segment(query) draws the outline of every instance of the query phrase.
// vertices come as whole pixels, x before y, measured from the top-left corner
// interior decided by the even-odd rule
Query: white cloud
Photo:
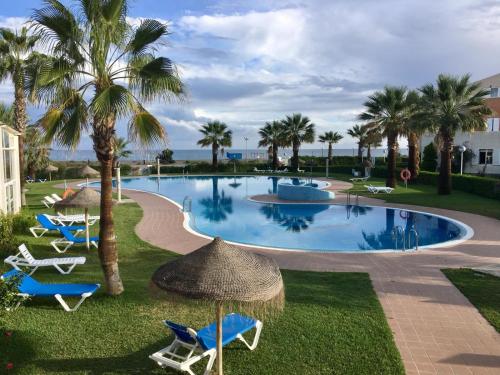
[[[0,16],[0,27],[5,28],[13,29],[16,30],[22,28],[28,20],[28,18],[24,17],[4,17]]]

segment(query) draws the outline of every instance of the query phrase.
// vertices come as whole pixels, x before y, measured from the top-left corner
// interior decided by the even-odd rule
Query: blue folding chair
[[[149,356],[153,360],[162,368],[170,367],[180,371],[184,371],[191,375],[196,375],[191,369],[192,365],[206,357],[209,357],[207,365],[205,369],[204,375],[209,375],[216,358],[216,322],[197,331],[193,329],[167,320],[164,323],[175,335],[174,341],[167,347]],[[263,325],[259,320],[233,313],[225,316],[222,321],[222,343],[223,347],[228,345],[236,340],[242,341],[250,350],[254,350],[257,346]],[[256,332],[252,344],[248,343],[242,335],[255,328]],[[180,349],[184,349],[185,354],[180,354]]]
[[[30,276],[20,271],[14,269],[2,275],[1,278],[6,280],[12,277],[19,277],[20,281],[18,288],[19,295],[26,297],[54,297],[61,305],[65,311],[70,312],[76,311],[86,298],[90,297],[100,286],[100,284],[73,284],[69,283],[51,284],[45,284],[39,282]],[[63,297],[79,297],[80,299],[71,309]]]
[[[86,244],[86,238],[82,237],[78,237],[75,235],[83,231],[77,231],[74,235],[72,232],[70,227],[65,227],[63,226],[58,228],[59,232],[64,236],[62,237],[51,241],[51,244],[57,252],[61,253],[65,253],[70,247],[76,244]],[[89,237],[89,241],[96,249],[98,246],[97,242],[99,241],[99,236]],[[61,249],[60,246],[64,246]]]
[[[36,215],[36,220],[38,221],[39,225],[29,229],[32,234],[36,237],[42,237],[46,232],[51,231],[57,231],[63,227],[71,231],[84,231],[86,227],[82,226],[66,226],[58,225],[51,221],[47,215],[43,214]]]

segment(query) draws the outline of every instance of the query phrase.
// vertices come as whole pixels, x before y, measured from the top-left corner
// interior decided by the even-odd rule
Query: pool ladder
[[[351,203],[351,195],[355,195],[349,191],[347,191],[346,200],[347,205],[350,205]],[[357,205],[359,205],[359,194],[356,193],[355,196],[355,203]]]
[[[409,229],[407,233],[403,227],[398,225],[393,228],[392,233],[392,238],[395,244],[395,249],[398,250],[398,239],[401,238],[402,249],[403,251],[407,250],[411,250],[410,245],[411,247],[411,238],[413,233],[415,240],[415,250],[418,250],[418,244],[419,236],[417,231],[414,226]],[[406,247],[408,244],[408,248]]]
[[[187,196],[183,199],[182,210],[184,212],[191,212],[192,206],[192,201],[191,197]]]

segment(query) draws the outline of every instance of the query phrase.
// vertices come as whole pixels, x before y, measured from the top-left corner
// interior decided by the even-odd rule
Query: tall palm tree
[[[24,150],[25,133],[27,124],[27,120],[25,86],[27,82],[27,72],[38,58],[39,54],[33,50],[38,40],[38,36],[28,35],[28,29],[24,27],[18,32],[5,28],[0,28],[0,81],[10,79],[14,86],[13,122],[11,125],[20,133],[19,140],[19,165],[21,189],[25,184],[24,172],[25,167]]]
[[[363,151],[365,146],[366,138],[366,134],[367,128],[357,124],[352,127],[352,128],[347,130],[347,134],[356,139],[357,139],[358,149],[357,153],[359,162],[361,163],[363,155]]]
[[[203,138],[198,141],[198,144],[204,147],[212,146],[212,166],[215,171],[218,166],[218,152],[220,147],[231,147],[232,143],[232,131],[228,129],[226,124],[217,120],[204,124],[199,131],[203,134]]]
[[[379,128],[383,136],[387,137],[388,155],[388,168],[386,182],[386,186],[395,188],[396,184],[396,159],[398,147],[398,137],[403,134],[405,126],[413,114],[415,109],[416,93],[412,91],[408,91],[405,87],[385,87],[383,91],[375,93],[369,97],[368,101],[364,103],[366,110],[358,117],[362,120],[366,120],[372,122],[375,127]]]
[[[24,152],[27,172],[30,177],[34,179],[36,178],[36,172],[48,166],[49,160],[50,149],[47,145],[39,128],[35,125],[31,125],[26,128],[26,140],[24,144],[25,147]]]
[[[270,152],[272,155],[272,167],[274,171],[278,168],[278,146],[282,145],[283,139],[283,124],[279,121],[273,121],[271,122],[266,122],[264,127],[259,129],[259,134],[261,138],[258,144],[259,148],[260,147],[270,146]]]
[[[129,141],[122,137],[118,137],[114,139],[113,148],[114,146],[114,157],[113,164],[114,168],[118,168],[118,163],[120,158],[126,158],[132,155],[132,151],[127,149],[128,144],[129,146]]]
[[[283,128],[284,144],[292,146],[293,155],[291,168],[298,171],[299,165],[299,150],[302,143],[313,143],[315,135],[315,126],[307,116],[303,116],[299,113],[297,113],[287,116],[282,122]]]
[[[379,128],[378,128],[372,124],[367,124],[362,126],[366,129],[365,142],[367,149],[367,158],[371,160],[371,148],[374,147],[380,147],[382,143],[383,138]]]
[[[332,159],[332,146],[333,144],[337,144],[342,138],[343,140],[343,136],[337,132],[329,131],[319,136],[319,142],[324,143],[328,143],[328,159],[331,163]]]
[[[105,278],[107,294],[118,295],[123,291],[123,285],[119,274],[118,257],[112,210],[112,172],[114,157],[115,126],[118,119],[128,118],[129,138],[144,144],[163,141],[166,132],[158,120],[142,104],[154,100],[170,100],[183,95],[184,88],[173,63],[169,58],[156,56],[157,47],[168,33],[167,25],[155,20],[143,19],[137,27],[130,26],[126,20],[129,0],[78,0],[78,15],[57,0],[45,0],[43,8],[34,10],[31,20],[33,30],[39,37],[45,48],[53,55],[41,63],[36,75],[30,82],[34,84],[30,89],[39,100],[48,104],[48,109],[39,122],[44,131],[47,140],[52,140],[61,145],[73,148],[78,145],[82,133],[90,130],[94,150],[101,167],[100,237],[98,252]]]
[[[484,129],[486,125],[485,118],[491,112],[485,104],[485,97],[489,94],[488,90],[482,90],[478,84],[470,83],[470,75],[458,77],[440,74],[437,79],[436,85],[429,84],[421,87],[423,109],[417,118],[433,130],[437,130],[438,137],[442,145],[440,152],[441,158],[440,162],[438,190],[438,194],[450,194],[452,189],[451,178],[451,156],[455,133],[460,130],[466,132]]]

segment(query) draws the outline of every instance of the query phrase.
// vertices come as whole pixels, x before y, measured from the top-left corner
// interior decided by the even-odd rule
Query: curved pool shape
[[[451,219],[420,212],[381,207],[370,206],[311,204],[282,204],[260,203],[248,199],[248,197],[261,194],[276,194],[278,182],[297,184],[307,182],[304,180],[262,176],[227,176],[223,177],[203,176],[191,176],[187,177],[151,177],[129,178],[122,180],[122,187],[156,193],[164,196],[181,206],[186,196],[192,198],[189,227],[200,234],[212,237],[219,236],[228,241],[255,246],[296,250],[336,252],[340,251],[359,252],[394,250],[402,250],[402,240],[400,235],[396,242],[393,231],[404,229],[408,234],[412,227],[417,230],[419,236],[418,247],[437,245],[443,246],[471,236],[471,229],[463,224]],[[406,248],[415,248],[415,240],[412,234],[409,244],[406,238]],[[327,187],[327,182],[314,180],[320,188]]]

